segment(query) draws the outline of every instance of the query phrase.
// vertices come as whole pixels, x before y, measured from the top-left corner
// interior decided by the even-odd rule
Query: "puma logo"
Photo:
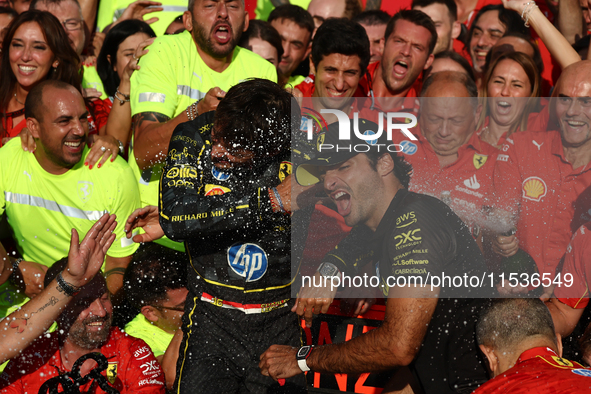
[[[532,140],[532,143],[538,148],[539,152],[541,147],[544,143],[543,141],[541,144],[539,144],[534,140]]]

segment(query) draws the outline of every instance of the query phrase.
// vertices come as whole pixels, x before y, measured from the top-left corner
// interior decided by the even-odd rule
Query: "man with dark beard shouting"
[[[244,0],[191,0],[182,20],[187,30],[177,35],[160,37],[149,47],[149,51],[140,61],[141,70],[133,74],[130,100],[133,119],[133,161],[130,156],[130,164],[139,182],[142,206],[157,205],[159,183],[161,172],[161,163],[166,155],[173,131],[178,124],[195,119],[198,115],[216,109],[219,101],[231,87],[244,80],[255,77],[277,81],[277,72],[273,65],[258,55],[236,46],[243,31],[248,28],[248,15],[245,10]]]

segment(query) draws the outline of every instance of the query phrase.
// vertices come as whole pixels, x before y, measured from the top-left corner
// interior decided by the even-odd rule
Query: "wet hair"
[[[492,11],[497,11],[499,20],[505,29],[504,35],[515,32],[528,37],[530,36],[529,29],[525,27],[520,16],[516,11],[505,9],[502,4],[498,4],[494,5],[488,5],[484,7],[477,13],[471,26],[465,42],[466,47],[469,47],[470,42],[475,28],[480,17],[487,12]]]
[[[352,21],[356,22],[363,25],[370,26],[374,26],[387,25],[391,17],[387,12],[380,10],[368,10],[359,14],[352,19]]]
[[[146,22],[135,19],[122,21],[109,30],[106,36],[102,47],[97,59],[97,72],[103,83],[105,89],[105,93],[109,96],[114,96],[120,83],[120,79],[117,73],[113,69],[117,62],[117,52],[121,43],[131,36],[138,33],[144,33],[150,37],[157,37],[153,30]],[[112,60],[109,62],[108,57]]]
[[[317,68],[324,57],[334,53],[350,56],[357,55],[360,59],[361,77],[365,73],[371,57],[369,39],[365,30],[362,25],[344,18],[329,18],[318,28],[313,41],[311,54],[313,64]]]
[[[509,136],[519,128],[522,131],[527,130],[528,116],[531,112],[535,112],[538,106],[539,102],[538,98],[541,94],[541,75],[532,58],[527,54],[520,52],[508,52],[496,58],[487,70],[483,80],[482,91],[482,98],[487,101],[485,104],[478,127],[479,128],[483,126],[486,118],[490,113],[488,95],[488,85],[493,75],[495,69],[500,62],[507,59],[516,62],[523,70],[527,76],[532,90],[527,103],[522,112],[520,121],[511,126],[508,133]]]
[[[371,151],[364,154],[368,157],[371,167],[375,170],[377,170],[377,163],[380,157],[385,154],[389,154],[392,158],[394,162],[394,174],[398,180],[404,188],[408,188],[411,178],[413,170],[412,165],[406,161],[402,155],[399,155],[395,152],[386,152],[388,153],[381,152]]]
[[[147,305],[157,305],[166,299],[168,290],[173,290],[187,287],[187,268],[190,263],[188,256],[183,252],[176,251],[155,243],[146,243],[135,253],[125,272],[123,279],[123,286],[128,302],[133,306],[139,309]]]
[[[68,90],[74,87],[62,81],[58,80],[47,80],[42,82],[37,85],[29,92],[25,101],[25,118],[33,118],[41,122],[41,115],[40,110],[45,107],[43,100],[43,92],[46,87],[53,87],[57,89],[64,90]]]
[[[496,299],[486,308],[482,311],[476,326],[477,344],[493,347],[496,351],[513,351],[524,341],[534,336],[541,336],[556,343],[556,336],[551,314],[545,304],[539,298],[522,298],[510,299]]]
[[[267,21],[270,23],[275,20],[279,20],[280,22],[284,20],[292,21],[301,28],[308,30],[311,36],[313,33],[315,27],[313,18],[305,9],[299,6],[290,4],[286,4],[277,7],[271,12],[269,16]]]
[[[434,56],[434,60],[443,59],[449,59],[455,62],[461,66],[472,80],[475,80],[474,72],[468,60],[456,52],[452,50],[443,51],[438,53]],[[428,74],[430,76],[430,70]]]
[[[443,72],[438,72],[430,75],[424,83],[421,92],[420,96],[423,97],[433,83],[438,82],[456,83],[464,86],[468,94],[473,100],[469,100],[475,109],[478,105],[478,91],[475,81],[465,74],[465,73],[453,71],[445,71]]]
[[[434,4],[441,4],[447,7],[449,15],[453,23],[457,20],[457,6],[454,0],[413,0],[411,7],[411,9],[418,7],[424,8],[430,6]]]
[[[387,41],[390,36],[393,33],[397,20],[404,20],[425,28],[430,32],[431,36],[429,42],[429,54],[433,53],[438,37],[436,29],[433,20],[428,15],[421,11],[417,10],[401,10],[392,17],[387,26],[385,33],[385,40]]]
[[[292,105],[292,95],[275,83],[265,79],[255,78],[240,83],[231,88],[220,102],[214,116],[215,137],[227,145],[233,145],[254,152],[258,159],[268,158],[290,150],[292,128],[298,127],[301,116],[298,105]]]
[[[79,71],[79,57],[69,44],[69,40],[63,27],[56,17],[45,11],[31,10],[22,13],[13,20],[7,29],[4,38],[2,46],[6,50],[0,64],[0,113],[5,112],[9,102],[13,95],[17,81],[10,65],[10,45],[18,28],[26,23],[33,22],[37,24],[42,32],[50,50],[53,54],[54,60],[58,60],[59,64],[57,68],[50,67],[46,79],[63,81],[81,91],[81,83],[82,77]]]
[[[283,54],[282,38],[274,27],[270,23],[259,20],[250,20],[248,28],[242,35],[238,44],[240,46],[247,49],[252,50],[252,46],[250,44],[250,39],[259,38],[262,40],[267,42],[277,50],[278,60],[280,61]]]

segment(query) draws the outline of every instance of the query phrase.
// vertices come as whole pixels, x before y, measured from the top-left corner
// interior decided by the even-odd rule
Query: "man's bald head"
[[[591,60],[585,60],[570,65],[563,70],[554,90],[553,95],[555,97],[563,96],[574,97],[591,97]]]
[[[442,71],[430,75],[422,86],[421,97],[467,97],[478,98],[478,91],[475,82],[465,73],[454,71]]]
[[[71,85],[60,80],[46,80],[35,86],[28,94],[25,103],[25,118],[33,118],[41,122],[45,106],[43,98],[45,90],[50,87],[55,89],[64,90],[69,90],[76,94],[81,96],[79,92]]]

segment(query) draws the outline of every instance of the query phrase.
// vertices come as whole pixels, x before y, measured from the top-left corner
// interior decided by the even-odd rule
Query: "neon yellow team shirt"
[[[273,65],[258,55],[244,48],[236,47],[230,65],[221,74],[209,68],[202,60],[190,33],[186,31],[177,35],[160,37],[149,47],[149,51],[140,61],[141,68],[131,76],[131,106],[132,116],[144,112],[156,112],[173,118],[184,112],[189,105],[204,97],[211,88],[218,87],[225,91],[244,80],[255,77],[268,79],[277,83],[277,72]],[[157,165],[147,170],[139,171],[132,148],[129,163],[139,183],[142,207],[149,205],[158,206],[159,183],[162,165]],[[164,245],[176,249],[184,250],[180,244],[165,240],[160,242]]]
[[[129,335],[144,340],[150,347],[155,357],[157,357],[164,354],[168,346],[173,338],[174,334],[169,333],[154,325],[140,313],[131,321],[125,326],[125,332]]]
[[[256,10],[255,8],[256,19],[267,21],[270,14],[275,7],[270,0],[258,0],[257,3]],[[305,11],[312,0],[290,0],[290,4],[296,5],[302,7]]]
[[[139,246],[125,237],[124,226],[127,218],[140,204],[139,193],[136,181],[127,163],[119,157],[113,162],[107,161],[103,167],[90,170],[84,163],[90,149],[85,148],[81,161],[63,175],[54,175],[47,172],[42,168],[33,154],[23,151],[19,139],[15,137],[0,149],[0,188],[3,192],[0,196],[0,215],[5,213],[19,252],[25,260],[32,261],[48,266],[68,255],[72,227],[76,228],[81,240],[95,222],[106,212],[117,214],[116,239],[107,254],[112,257],[124,257],[132,255]],[[0,316],[5,316],[7,303],[18,302],[14,299],[16,289],[7,282],[0,286]]]
[[[108,97],[105,91],[102,81],[99,76],[95,65],[89,66],[83,65],[84,70],[82,84],[82,88],[86,89],[87,88],[93,88],[97,90],[103,94],[99,98],[103,100]]]
[[[178,16],[183,14],[183,12],[187,10],[188,0],[158,0],[162,5],[163,11],[155,12],[144,15],[144,21],[154,17],[160,18],[157,22],[150,24],[157,36],[162,36],[171,22]],[[97,22],[97,30],[102,32],[105,27],[118,19],[129,5],[136,0],[101,0],[98,11]]]

